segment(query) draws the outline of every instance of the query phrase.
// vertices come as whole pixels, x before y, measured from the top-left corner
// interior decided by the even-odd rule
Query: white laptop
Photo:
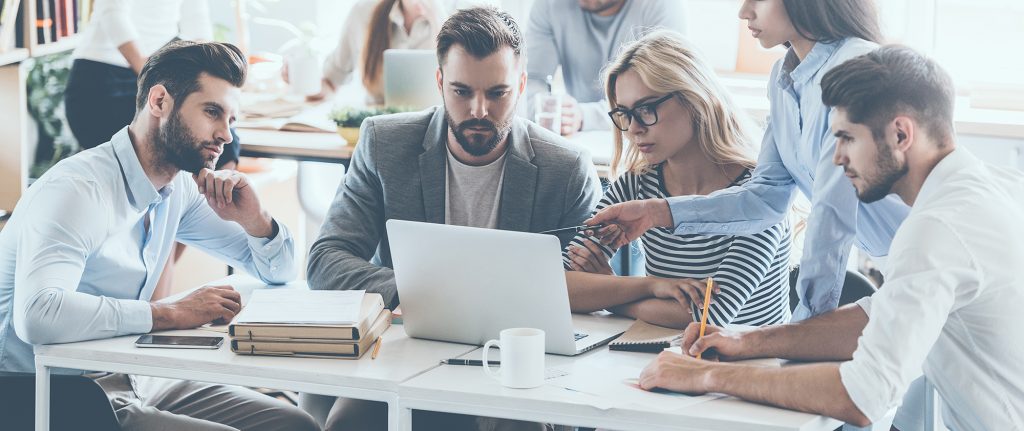
[[[437,87],[436,74],[438,66],[435,50],[393,49],[384,50],[383,65],[384,93],[385,105],[391,107],[400,107],[418,110],[442,104],[443,100]]]
[[[633,320],[620,317],[571,314],[561,255],[561,247],[557,236],[395,220],[388,220],[387,228],[405,331],[411,337],[478,345],[497,338],[502,329],[517,327],[530,327],[545,330],[546,352],[564,355],[576,355],[604,344],[625,331]]]

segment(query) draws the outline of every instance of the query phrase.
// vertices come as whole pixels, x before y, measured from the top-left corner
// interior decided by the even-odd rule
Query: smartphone
[[[173,348],[196,349],[218,349],[223,342],[223,337],[191,336],[177,336],[155,335],[142,335],[135,342],[136,347],[147,348]]]

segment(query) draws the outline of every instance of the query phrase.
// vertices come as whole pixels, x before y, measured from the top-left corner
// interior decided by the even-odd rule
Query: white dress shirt
[[[141,55],[148,57],[176,37],[188,40],[212,40],[212,29],[207,0],[95,0],[92,15],[82,34],[80,43],[73,53],[73,58],[90,60],[128,68],[129,64],[117,48],[121,45],[131,41],[136,43]]]
[[[194,246],[269,283],[286,283],[296,276],[293,241],[283,224],[273,239],[251,237],[236,223],[222,220],[209,206],[188,172],[182,172],[169,184],[158,191],[147,177],[137,157],[126,127],[113,136],[111,141],[66,159],[49,170],[24,193],[5,228],[0,233],[0,372],[34,372],[32,344],[62,343],[150,332],[153,324],[149,301],[176,241]]]
[[[840,366],[841,380],[855,405],[869,418],[876,421],[899,402],[911,382],[923,373],[936,387],[943,400],[943,419],[955,431],[1024,429],[1024,332],[1019,319],[1024,307],[1024,284],[1019,267],[1024,261],[1024,174],[987,165],[962,148],[946,156],[927,177],[913,208],[893,239],[885,273],[886,283],[875,295],[858,302],[870,318],[851,360]]]

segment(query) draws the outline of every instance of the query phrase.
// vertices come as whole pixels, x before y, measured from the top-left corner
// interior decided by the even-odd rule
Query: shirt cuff
[[[258,251],[260,255],[269,256],[276,255],[284,244],[286,239],[289,235],[284,225],[276,221],[276,219],[272,219],[272,223],[277,229],[277,234],[271,238],[256,237],[247,235],[249,244],[252,249]]]
[[[865,313],[870,318],[871,307],[872,301],[871,296],[867,296],[862,298],[854,303],[860,306]]]
[[[140,300],[133,300],[121,299],[116,301],[118,301],[120,310],[117,335],[122,335],[139,334],[151,332],[153,327],[152,314],[152,308],[149,302]]]

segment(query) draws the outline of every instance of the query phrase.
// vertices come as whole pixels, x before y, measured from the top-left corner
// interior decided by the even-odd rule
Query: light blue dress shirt
[[[852,38],[828,43],[817,42],[804,60],[800,62],[792,48],[773,68],[769,85],[770,113],[757,167],[751,180],[741,186],[729,188],[706,196],[670,197],[669,202],[677,234],[751,234],[762,231],[779,222],[785,215],[798,188],[811,202],[797,289],[800,299],[792,320],[801,320],[836,309],[839,300],[850,250],[855,238],[859,247],[872,256],[886,256],[892,237],[910,209],[894,195],[871,204],[861,203],[843,170],[832,163],[835,145],[831,130],[830,109],[822,103],[820,81],[824,74],[848,59],[867,53],[877,47],[874,43]]]
[[[149,300],[176,241],[191,245],[261,278],[266,283],[285,283],[295,278],[294,245],[283,224],[273,239],[251,237],[236,223],[222,220],[212,211],[188,172],[182,172],[169,184],[158,191],[146,175],[135,152],[126,127],[113,136],[111,141],[58,163],[30,187],[21,198],[8,223],[0,233],[0,372],[34,372],[33,344],[61,343],[149,332],[153,328]]]

